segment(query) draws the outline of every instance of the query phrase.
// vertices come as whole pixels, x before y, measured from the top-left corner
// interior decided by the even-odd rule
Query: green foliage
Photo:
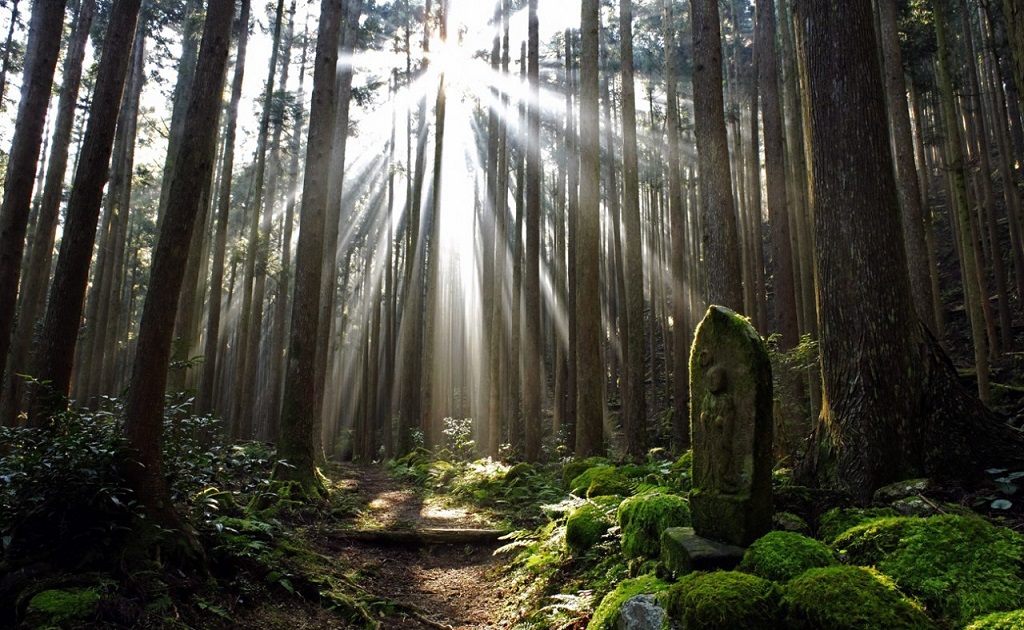
[[[635,596],[643,594],[657,594],[666,590],[670,585],[653,575],[649,574],[633,579],[625,580],[619,583],[612,592],[608,593],[602,600],[594,612],[586,630],[614,630],[618,621],[619,613],[622,605]]]
[[[680,622],[686,630],[715,630],[723,628],[742,628],[752,630],[773,630],[780,627],[780,588],[771,582],[750,574],[729,571],[708,573],[699,572],[688,574],[660,596],[671,619]]]
[[[120,466],[126,455],[126,446],[122,437],[121,424],[113,412],[77,413],[69,412],[59,416],[48,429],[0,427],[0,529],[5,557],[28,557],[37,553],[51,553],[56,557],[71,560],[71,552],[77,559],[86,548],[102,553],[100,548],[118,543],[127,531],[138,509],[120,473]]]
[[[785,583],[812,568],[824,567],[836,564],[831,551],[821,542],[793,532],[773,531],[754,542],[746,552],[739,568],[774,582]]]
[[[456,418],[448,417],[443,420],[443,432],[446,449],[452,453],[455,458],[464,461],[468,461],[472,459],[475,448],[475,442],[472,438],[473,418]]]
[[[631,485],[629,479],[612,466],[608,465],[600,465],[588,469],[572,480],[570,487],[572,493],[581,496],[595,496],[618,495],[626,496],[631,494]]]
[[[839,507],[826,512],[819,518],[818,538],[827,544],[831,544],[842,534],[852,528],[881,518],[898,516],[896,511],[891,508],[845,508]]]
[[[860,630],[865,629],[910,630],[935,628],[933,624],[916,603],[901,595],[892,582],[872,569],[850,566],[835,566],[809,570],[788,584],[783,597],[783,605],[786,611],[785,624],[780,626],[796,630]]]
[[[49,590],[43,591],[33,596],[28,605],[27,614],[32,623],[48,626],[55,625],[60,626],[68,622],[79,623],[95,615],[101,597],[97,591],[92,589],[72,589],[68,590]]]
[[[660,551],[660,540],[662,532],[669,527],[686,526],[690,524],[690,513],[688,504],[683,498],[676,495],[653,493],[632,497],[622,502],[617,511],[617,519],[622,531],[622,550],[625,556],[631,558],[645,557],[650,558],[657,558]]]
[[[976,619],[967,626],[965,630],[1018,630],[1024,626],[1024,610],[1019,609],[1014,611],[993,613]]]
[[[692,476],[693,455],[692,450],[688,450],[671,465],[672,478],[677,482],[673,485],[682,491],[687,492],[692,488]]]

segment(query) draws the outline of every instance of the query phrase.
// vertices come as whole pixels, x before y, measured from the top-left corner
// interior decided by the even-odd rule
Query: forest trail
[[[480,540],[482,531],[493,530],[494,524],[462,507],[442,505],[435,500],[425,501],[416,491],[390,476],[382,466],[361,466],[347,465],[331,470],[332,476],[339,475],[343,484],[358,500],[363,509],[345,523],[346,529],[327,534],[325,544],[359,575],[357,583],[375,596],[399,604],[400,611],[383,620],[382,628],[418,630],[424,628],[442,628],[454,630],[495,630],[506,627],[499,623],[505,593],[497,575],[502,560],[492,553],[502,542],[495,540]],[[471,542],[423,542],[432,532],[440,532],[455,541],[466,531]]]

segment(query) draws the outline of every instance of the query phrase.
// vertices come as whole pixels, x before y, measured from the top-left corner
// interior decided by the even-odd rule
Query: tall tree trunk
[[[867,500],[879,486],[898,479],[925,474],[972,476],[991,465],[1021,460],[1022,433],[998,421],[961,387],[956,373],[914,313],[898,218],[891,210],[899,204],[891,157],[870,0],[832,0],[802,5],[800,20],[806,30],[812,162],[821,312],[821,354],[826,405],[819,428],[822,447],[834,457],[835,484]]]
[[[67,216],[55,273],[50,288],[40,347],[35,360],[35,372],[56,398],[68,396],[77,335],[81,318],[91,257],[103,193],[107,178],[117,118],[131,54],[141,0],[115,0],[110,11],[107,34],[99,64],[90,113],[67,210]],[[51,411],[62,408],[65,402],[37,391],[29,421],[37,425],[42,423]]]
[[[214,397],[217,379],[217,368],[222,359],[219,355],[222,300],[228,221],[231,204],[231,193],[234,164],[234,149],[238,111],[243,83],[245,62],[249,30],[250,0],[242,0],[240,8],[236,34],[237,48],[230,100],[224,125],[224,143],[212,260],[209,301],[205,339],[203,372],[196,406],[199,413],[214,412]]]
[[[11,4],[11,11],[10,22],[7,36],[5,41],[3,58],[0,62],[0,111],[5,110],[6,106],[4,99],[6,94],[7,80],[7,75],[10,67],[11,53],[13,39],[18,22],[20,0],[13,0]]]
[[[581,159],[576,272],[577,282],[576,312],[578,336],[576,353],[577,387],[576,456],[581,458],[604,453],[603,431],[604,385],[604,364],[601,358],[601,297],[599,284],[600,234],[600,154],[598,92],[598,47],[599,5],[598,0],[582,0],[580,100],[580,153]]]
[[[62,84],[44,186],[31,248],[24,266],[29,272],[18,296],[19,314],[6,374],[0,374],[0,380],[5,388],[0,396],[0,424],[10,424],[21,402],[23,384],[16,375],[28,373],[31,346],[40,312],[45,306],[46,287],[49,280],[52,256],[61,198],[63,193],[76,106],[81,80],[85,48],[95,11],[95,0],[84,0],[79,7],[65,57],[62,74]],[[0,353],[0,361],[8,358]]]
[[[728,143],[724,114],[721,32],[718,0],[691,0],[694,55],[694,110],[696,139],[700,177],[703,183],[702,205],[704,221],[704,234],[703,238],[706,279],[706,293],[709,303],[723,305],[739,312],[743,306],[742,278],[737,254],[739,244],[729,162]]]
[[[950,68],[950,60],[947,0],[933,0],[933,10],[938,47],[939,85],[941,101],[941,113],[946,136],[946,162],[953,184],[953,202],[960,240],[961,265],[963,280],[965,308],[968,313],[972,333],[978,393],[983,402],[990,398],[988,350],[982,301],[988,299],[983,290],[983,281],[979,263],[976,258],[977,244],[974,238],[966,189],[965,163],[962,149],[960,125],[956,112]]]
[[[493,219],[492,232],[489,237],[493,257],[488,258],[490,269],[490,286],[485,289],[484,302],[491,307],[484,312],[488,325],[488,407],[481,453],[497,459],[500,439],[502,408],[503,408],[501,375],[504,361],[503,345],[504,341],[503,301],[504,297],[507,230],[505,197],[498,192],[503,182],[499,174],[499,154],[505,151],[498,126],[504,126],[499,90],[495,88],[492,92],[493,103],[490,108],[488,124],[487,185],[488,200],[485,206],[490,206]],[[501,29],[503,2],[499,0],[495,3],[493,19],[495,29],[490,59],[491,71],[497,75],[500,69],[501,55]]]
[[[524,290],[523,414],[525,422],[525,460],[533,462],[539,459],[542,435],[541,418],[541,399],[544,392],[541,380],[542,366],[542,342],[540,320],[540,247],[541,177],[539,79],[539,39],[538,0],[529,0],[528,25],[528,80],[529,84],[526,171],[526,206],[525,222],[526,236]]]
[[[645,391],[644,348],[644,283],[643,266],[645,255],[641,239],[641,227],[634,73],[632,17],[632,0],[620,0],[619,26],[620,30],[620,51],[622,79],[622,116],[623,146],[622,150],[623,194],[622,214],[624,231],[623,258],[626,299],[625,307],[626,321],[624,345],[626,379],[623,394],[623,431],[625,439],[622,450],[627,454],[636,457],[642,456],[647,449],[647,409]]]
[[[579,202],[579,188],[580,168],[578,136],[575,113],[574,98],[576,84],[573,61],[576,48],[573,43],[573,32],[566,28],[564,36],[566,44],[566,55],[565,66],[568,83],[565,98],[566,119],[565,123],[567,174],[567,208],[568,212],[566,257],[567,261],[567,307],[568,321],[567,373],[566,386],[567,394],[565,423],[567,444],[575,448],[577,431],[577,419],[578,375],[576,357],[578,342],[577,297],[577,257]]]
[[[315,366],[323,252],[324,220],[327,197],[327,177],[333,144],[339,33],[342,15],[341,0],[322,0],[318,36],[303,192],[303,198],[297,254],[295,293],[293,302],[288,365],[278,441],[280,457],[288,462],[290,466],[279,466],[274,473],[277,478],[296,481],[309,493],[322,493],[323,486],[316,469],[315,436],[320,434],[320,419],[316,415],[316,385],[309,375],[315,374]]]
[[[53,0],[33,4],[21,94],[11,150],[7,163],[3,200],[0,206],[0,366],[6,365],[15,319],[19,278],[37,165],[60,44],[65,10],[65,0]]]
[[[1014,72],[1021,108],[1024,109],[1024,7],[1018,0],[1003,0],[1003,10],[1005,18],[1009,43],[1014,65]]]
[[[775,322],[781,338],[779,346],[783,351],[792,348],[799,342],[799,333],[794,285],[794,267],[790,233],[789,204],[786,186],[785,157],[785,142],[779,85],[780,80],[777,60],[775,6],[774,0],[760,0],[757,5],[757,26],[755,38],[764,135],[766,190],[774,260],[773,299]]]
[[[192,232],[202,198],[193,192],[211,177],[215,156],[217,120],[220,112],[234,4],[232,0],[212,0],[207,10],[201,48],[196,65],[194,83],[182,135],[179,159],[173,171],[167,206],[154,254],[151,272],[151,288],[147,295],[140,324],[138,346],[129,392],[124,412],[126,438],[137,459],[125,465],[125,475],[134,497],[144,505],[152,522],[167,530],[178,530],[186,553],[202,556],[202,550],[193,533],[176,512],[161,468],[163,399],[175,320],[168,315],[175,312],[184,274]]]
[[[685,216],[679,158],[679,115],[678,111],[675,26],[673,0],[664,0],[664,19],[666,102],[666,118],[668,185],[668,210],[671,222],[671,259],[673,323],[672,336],[673,363],[672,400],[673,415],[672,420],[673,444],[677,451],[682,452],[690,445],[688,356],[689,338],[688,311],[688,291],[692,290],[686,277],[685,256],[689,249],[686,242],[687,223]]]
[[[234,387],[235,394],[231,419],[234,436],[251,440],[253,428],[252,402],[258,361],[257,356],[262,325],[262,304],[255,304],[255,294],[258,260],[267,254],[269,245],[260,231],[260,219],[263,206],[270,118],[273,102],[284,15],[284,0],[277,0],[270,60],[264,92],[255,160],[254,187],[254,197],[249,209],[249,221],[247,231],[247,246],[242,291],[242,307],[238,325],[239,337]]]

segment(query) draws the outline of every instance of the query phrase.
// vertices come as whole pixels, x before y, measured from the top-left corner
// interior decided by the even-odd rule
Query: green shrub
[[[780,627],[779,622],[781,616],[779,587],[771,582],[749,574],[732,571],[708,573],[690,573],[661,595],[661,600],[665,605],[670,619],[681,623],[686,630],[717,630],[725,628],[734,628],[748,630],[774,630]]]
[[[1024,627],[1024,610],[1019,609],[1014,611],[994,613],[976,619],[966,627],[966,630],[1018,630]]]
[[[618,620],[620,609],[627,601],[638,595],[645,594],[659,594],[668,588],[669,584],[652,575],[648,574],[634,579],[625,580],[616,585],[615,589],[604,597],[594,612],[586,630],[615,630]]]
[[[870,508],[866,509],[856,508],[835,508],[822,514],[819,520],[818,538],[827,544],[831,543],[842,534],[853,527],[871,522],[880,518],[898,516],[895,510],[888,508]]]
[[[808,569],[829,566],[835,564],[832,552],[821,542],[796,533],[781,531],[773,531],[754,542],[746,552],[739,568],[766,579],[781,583],[787,582],[803,573]]]
[[[688,504],[683,498],[676,495],[651,493],[632,497],[623,501],[617,512],[617,519],[622,531],[622,550],[627,557],[634,558],[640,557],[657,558],[660,552],[660,541],[662,532],[669,527],[686,526],[690,524],[690,513]]]
[[[850,566],[833,566],[809,570],[787,584],[782,601],[786,616],[783,627],[792,630],[862,630],[866,629],[889,630],[927,630],[936,626],[916,604],[899,593],[890,581],[872,569]]]
[[[631,492],[631,485],[629,479],[620,473],[615,467],[607,465],[602,465],[589,468],[572,480],[569,490],[574,494],[587,497],[596,496],[617,495],[628,496]]]

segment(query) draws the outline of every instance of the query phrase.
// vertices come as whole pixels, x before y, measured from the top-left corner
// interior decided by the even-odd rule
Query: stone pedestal
[[[663,533],[661,541],[661,562],[670,573],[677,576],[695,571],[732,570],[740,563],[745,552],[744,548],[715,541],[697,535],[692,528],[669,528]]]

